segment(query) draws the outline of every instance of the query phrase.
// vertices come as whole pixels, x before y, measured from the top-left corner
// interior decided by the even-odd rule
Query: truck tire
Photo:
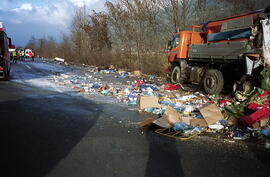
[[[174,67],[171,74],[171,82],[174,84],[180,83],[181,77],[181,71],[179,66],[174,66]]]
[[[204,90],[209,94],[218,94],[222,91],[224,84],[224,80],[223,75],[220,70],[214,69],[210,69],[206,71],[203,82]]]
[[[9,79],[9,73],[6,69],[4,72],[4,76],[3,80],[6,81],[10,80]]]
[[[187,81],[188,79],[188,74],[187,69],[188,71],[188,66],[186,62],[187,61],[182,61],[178,63],[180,64],[180,66],[178,65],[174,66],[174,67],[171,73],[171,82],[175,84],[179,83],[181,84]]]

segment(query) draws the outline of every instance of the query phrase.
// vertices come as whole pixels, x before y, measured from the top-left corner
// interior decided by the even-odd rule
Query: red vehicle
[[[166,59],[167,65],[166,71],[168,74],[172,83],[182,83],[186,82],[193,83],[197,83],[201,85],[208,94],[219,94],[222,90],[224,86],[231,86],[239,80],[247,87],[252,87],[253,83],[257,79],[253,79],[258,72],[257,72],[264,62],[263,50],[264,36],[262,20],[269,20],[269,16],[270,8],[269,8],[259,10],[252,12],[205,23],[197,26],[194,25],[192,31],[182,31],[175,34],[173,40],[168,42],[169,51]],[[270,29],[270,25],[266,27]]]
[[[24,51],[25,55],[25,57],[28,58],[32,58],[33,54],[33,53],[31,49],[25,49],[25,53]]]
[[[9,44],[11,40],[8,38],[4,28],[2,22],[0,22],[0,78],[5,78],[3,79],[8,80],[10,72],[10,60],[9,47],[11,47],[11,44]]]

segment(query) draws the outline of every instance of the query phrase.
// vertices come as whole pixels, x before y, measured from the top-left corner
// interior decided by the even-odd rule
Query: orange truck
[[[270,34],[264,34],[262,23],[263,20],[269,20],[270,7],[267,8],[244,14],[233,16],[215,21],[211,21],[200,25],[193,25],[192,31],[183,31],[175,33],[173,40],[169,41],[168,46],[169,50],[166,60],[166,71],[172,83],[196,83],[201,85],[208,94],[218,94],[227,86],[235,86],[235,83],[241,82],[243,89],[251,89],[251,87],[257,84],[256,79],[263,67],[264,63],[263,49],[264,38],[269,37],[270,39]],[[265,27],[270,29],[270,25]]]
[[[2,22],[0,22],[0,78],[7,80],[8,80],[10,72],[10,59],[9,48],[10,48],[12,44],[11,43],[11,39],[7,37],[7,35],[5,31],[5,29]]]

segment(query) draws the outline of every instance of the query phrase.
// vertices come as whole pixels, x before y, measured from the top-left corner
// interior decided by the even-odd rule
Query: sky
[[[104,4],[106,0],[0,0],[0,21],[4,23],[8,36],[12,38],[12,42],[17,46],[24,46],[29,40],[32,36],[37,38],[41,38],[45,37],[52,36],[58,41],[60,41],[63,34],[68,34],[70,25],[76,8],[86,5],[88,9],[99,11],[104,10]]]

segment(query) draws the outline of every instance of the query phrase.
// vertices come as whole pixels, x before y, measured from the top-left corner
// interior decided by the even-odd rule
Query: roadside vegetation
[[[29,41],[26,47],[34,50],[37,56],[51,58],[58,57],[63,58],[72,63],[84,64],[108,67],[112,65],[118,68],[123,68],[131,70],[140,70],[144,73],[162,75],[165,62],[166,50],[167,43],[172,37],[177,30],[190,30],[192,25],[204,23],[208,21],[263,8],[270,4],[264,0],[146,0],[117,0],[104,3],[105,10],[101,12],[96,12],[85,7],[80,8],[76,10],[70,29],[70,34],[63,34],[62,41],[57,43],[53,37],[39,38],[32,37]]]

